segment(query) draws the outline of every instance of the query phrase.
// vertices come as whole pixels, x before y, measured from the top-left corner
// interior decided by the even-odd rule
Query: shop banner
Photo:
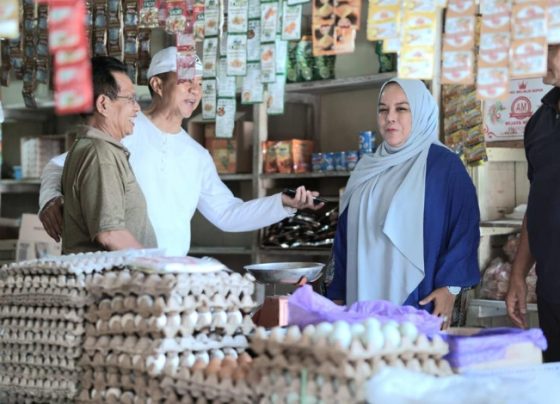
[[[486,142],[521,140],[523,139],[525,125],[529,119],[536,111],[540,107],[542,98],[552,87],[543,83],[541,78],[535,78],[533,79],[527,79],[511,80],[510,84],[509,97],[505,100],[489,100],[484,102],[483,130],[485,135]]]

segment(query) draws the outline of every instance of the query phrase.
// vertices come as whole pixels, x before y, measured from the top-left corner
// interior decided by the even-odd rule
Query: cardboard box
[[[250,173],[252,168],[252,141],[254,124],[251,122],[237,121],[235,125],[233,138],[215,138],[215,125],[212,123],[193,123],[189,122],[189,134],[195,139],[199,141],[203,140],[205,146],[212,156],[219,173]]]
[[[22,214],[21,225],[17,244],[16,261],[20,261],[41,258],[47,256],[56,256],[61,255],[61,243],[57,243],[48,235],[38,217],[38,215],[30,214]]]
[[[48,136],[47,135],[38,137],[28,136],[22,137],[20,141],[21,151],[22,178],[39,178],[45,165],[54,157],[64,152],[64,149],[66,140],[65,136]]]

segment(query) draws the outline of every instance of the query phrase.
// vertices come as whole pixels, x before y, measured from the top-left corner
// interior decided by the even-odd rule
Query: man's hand
[[[515,326],[522,328],[527,328],[527,318],[526,320],[527,305],[526,301],[527,295],[527,286],[525,278],[513,275],[510,278],[509,286],[505,301],[508,315]]]
[[[292,198],[282,193],[282,202],[285,207],[291,207],[299,210],[304,209],[318,210],[324,206],[324,203],[314,204],[313,198],[319,196],[319,193],[315,191],[310,191],[306,190],[304,186],[301,186],[296,189],[296,195]]]
[[[49,236],[53,238],[57,243],[61,240],[62,229],[63,223],[63,197],[59,196],[50,200],[43,208],[39,214],[39,218]]]
[[[434,315],[442,318],[443,322],[442,329],[446,329],[449,327],[452,315],[455,300],[456,296],[450,293],[447,287],[442,287],[435,290],[426,297],[419,302],[420,305],[425,305],[433,301],[434,305],[434,309],[432,313]]]

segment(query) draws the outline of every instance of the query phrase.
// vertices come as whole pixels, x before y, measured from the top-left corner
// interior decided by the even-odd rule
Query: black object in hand
[[[290,198],[294,198],[296,195],[296,191],[293,189],[287,188],[283,190],[283,194],[284,194],[290,197]],[[321,203],[325,203],[328,202],[324,199],[319,197],[314,197],[313,200],[314,205],[317,205]]]

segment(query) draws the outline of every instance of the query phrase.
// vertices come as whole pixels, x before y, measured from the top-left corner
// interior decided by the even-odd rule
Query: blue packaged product
[[[353,150],[354,151],[347,151],[346,154],[346,162],[347,170],[353,170],[355,167],[358,161],[358,152]]]
[[[336,152],[334,155],[334,166],[336,171],[346,171],[347,169],[346,154],[346,152],[342,151],[340,152]]]
[[[314,172],[318,172],[322,171],[322,167],[323,155],[322,153],[312,153],[312,171]]]
[[[322,166],[322,171],[326,172],[330,171],[334,171],[334,153],[330,152],[326,153],[323,153]]]
[[[360,142],[359,146],[359,150],[363,153],[372,153],[373,137],[372,131],[362,131],[359,135],[359,140]]]

